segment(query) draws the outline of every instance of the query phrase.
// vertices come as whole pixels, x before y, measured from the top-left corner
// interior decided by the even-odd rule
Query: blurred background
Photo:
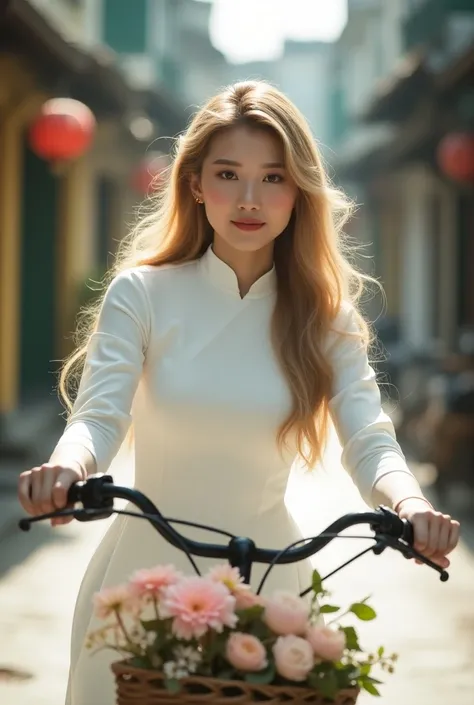
[[[474,690],[474,611],[472,607],[474,511],[474,0],[105,0],[0,0],[0,663],[0,701],[6,705],[60,705],[67,672],[70,619],[81,574],[104,528],[71,526],[56,533],[42,525],[30,536],[19,536],[15,528],[19,512],[15,494],[18,471],[45,461],[64,424],[54,388],[58,363],[73,347],[72,334],[77,313],[111,263],[118,243],[135,219],[138,206],[160,181],[174,137],[183,130],[196,107],[230,81],[263,77],[281,88],[306,115],[332,178],[359,206],[346,231],[359,247],[358,264],[384,284],[386,302],[373,292],[363,304],[378,333],[378,369],[386,403],[410,463],[434,503],[463,520],[463,540],[453,559],[453,580],[440,588],[432,571],[386,560],[393,583],[383,582],[378,558],[353,569],[351,584],[378,585],[385,642],[393,628],[393,611],[403,609],[409,620],[398,622],[400,650],[410,653],[394,685],[387,686],[385,703],[471,703]],[[334,442],[326,463],[332,471],[315,478],[296,477],[288,496],[296,517],[308,532],[323,529],[325,520],[357,507],[360,500],[338,465],[340,450]],[[123,452],[115,463],[120,476],[130,480],[130,458]],[[332,504],[317,499],[322,485],[333,497]]]

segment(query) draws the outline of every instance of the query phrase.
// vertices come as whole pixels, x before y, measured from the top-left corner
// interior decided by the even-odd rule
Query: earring
[[[199,197],[195,196],[195,200],[197,204],[203,204],[203,199],[202,201]]]

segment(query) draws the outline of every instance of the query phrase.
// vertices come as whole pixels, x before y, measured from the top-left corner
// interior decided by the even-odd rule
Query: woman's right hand
[[[62,465],[46,463],[22,473],[19,478],[18,493],[19,501],[27,513],[34,516],[51,512],[66,507],[68,490],[75,483],[85,479],[85,472],[79,464],[71,463],[67,465]],[[50,520],[53,526],[70,523],[73,517],[62,517]]]

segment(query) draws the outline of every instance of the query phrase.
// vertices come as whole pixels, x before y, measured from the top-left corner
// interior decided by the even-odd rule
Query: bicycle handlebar
[[[311,557],[325,546],[342,531],[351,527],[362,524],[370,525],[378,542],[373,552],[380,553],[387,546],[397,549],[408,558],[416,558],[438,571],[443,582],[449,579],[448,573],[413,549],[413,526],[406,520],[400,519],[396,513],[385,507],[380,507],[376,510],[367,512],[346,514],[335,521],[323,532],[300,546],[293,546],[283,550],[270,549],[257,547],[251,539],[242,537],[232,537],[227,544],[216,544],[197,541],[186,537],[177,531],[163,515],[148,497],[136,489],[115,485],[110,475],[96,475],[71,486],[68,493],[68,505],[81,503],[83,508],[55,512],[35,517],[20,519],[19,528],[27,532],[35,521],[60,516],[71,515],[79,521],[88,521],[107,518],[117,511],[114,507],[114,499],[124,499],[138,508],[143,514],[144,518],[148,519],[165,540],[176,548],[186,553],[196,568],[191,556],[225,560],[239,568],[245,581],[249,583],[252,563],[275,565],[294,563]],[[217,533],[230,534],[213,529]]]

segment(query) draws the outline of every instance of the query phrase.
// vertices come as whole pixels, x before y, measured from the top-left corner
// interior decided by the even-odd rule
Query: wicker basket
[[[308,688],[285,686],[255,685],[240,681],[228,681],[204,677],[190,677],[182,680],[182,688],[179,694],[171,694],[165,689],[163,676],[160,672],[132,667],[124,661],[112,663],[111,668],[115,675],[117,688],[117,705],[172,705],[179,703],[186,705],[247,705],[251,703],[265,703],[265,705],[321,705],[355,705],[360,690],[356,688],[340,691],[334,701],[329,701],[316,691]]]

